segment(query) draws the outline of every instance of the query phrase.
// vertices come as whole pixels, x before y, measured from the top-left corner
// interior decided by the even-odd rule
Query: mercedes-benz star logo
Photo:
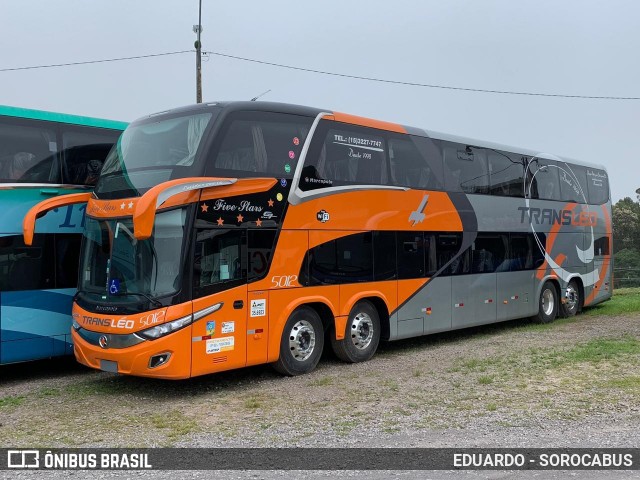
[[[98,341],[99,345],[104,349],[106,349],[108,346],[108,337],[105,335],[101,335]]]

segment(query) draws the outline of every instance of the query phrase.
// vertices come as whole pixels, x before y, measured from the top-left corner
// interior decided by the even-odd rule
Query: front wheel
[[[309,307],[301,307],[294,311],[286,322],[281,339],[279,359],[272,365],[279,373],[290,376],[300,375],[311,372],[317,365],[321,356],[324,344],[324,332],[322,322],[317,312]]]
[[[539,323],[549,323],[556,319],[558,311],[558,294],[553,282],[548,281],[543,284],[539,299],[539,309],[538,313],[533,319]]]
[[[362,362],[370,359],[374,354],[377,349],[380,339],[381,334],[380,321],[378,313],[374,306],[369,302],[365,300],[359,302],[351,309],[345,329],[343,340],[336,340],[335,336],[335,332],[332,333],[331,340],[332,347],[337,357],[343,361],[351,363]]]
[[[576,316],[575,315],[580,312],[582,299],[581,300],[580,290],[578,284],[575,280],[571,280],[568,285],[566,291],[566,295],[562,310],[563,316],[568,317]]]

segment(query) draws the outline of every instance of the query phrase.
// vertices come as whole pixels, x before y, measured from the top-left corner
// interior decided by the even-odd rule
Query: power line
[[[288,65],[242,57],[216,52],[202,52],[202,53],[244,61],[294,70],[320,74],[339,77],[393,84],[431,88],[472,92],[527,96],[548,97],[582,99],[615,100],[640,100],[640,97],[600,96],[577,95],[561,94],[552,94],[533,92],[508,91],[448,86],[444,85],[428,84],[360,76],[325,71]]]
[[[332,76],[390,84],[459,91],[511,95],[579,99],[614,100],[640,100],[639,97],[581,95],[559,94],[497,90],[461,87],[394,80],[345,74],[295,66],[231,55],[213,51],[207,52],[202,51],[202,55],[213,55],[232,59],[293,70]],[[1,72],[72,66],[129,60],[193,53],[195,50],[185,50],[181,51],[168,52],[153,54],[97,60],[44,65],[40,65],[0,69]]]
[[[169,52],[144,55],[106,59],[88,61],[74,62],[58,64],[41,65],[9,68],[0,69],[0,72],[14,71],[47,68],[61,67],[70,66],[91,64],[130,60],[147,58],[181,54],[194,52],[192,50],[185,50],[181,51]]]

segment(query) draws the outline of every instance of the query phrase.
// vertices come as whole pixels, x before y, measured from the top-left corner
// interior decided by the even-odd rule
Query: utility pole
[[[199,20],[198,25],[194,25],[193,30],[197,35],[197,39],[195,43],[196,53],[196,103],[202,103],[202,91],[201,68],[201,37],[202,27],[201,20],[202,0],[199,0]]]

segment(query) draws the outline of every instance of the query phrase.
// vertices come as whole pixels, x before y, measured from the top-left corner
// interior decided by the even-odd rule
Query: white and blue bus
[[[48,198],[92,189],[100,172],[104,159],[126,125],[120,122],[4,106],[0,106],[0,364],[45,358],[72,353],[70,332],[72,299],[75,294],[78,274],[78,257],[83,226],[85,205],[74,205],[50,211],[39,221],[33,244],[29,247],[23,242],[22,225],[25,214],[34,205]]]

